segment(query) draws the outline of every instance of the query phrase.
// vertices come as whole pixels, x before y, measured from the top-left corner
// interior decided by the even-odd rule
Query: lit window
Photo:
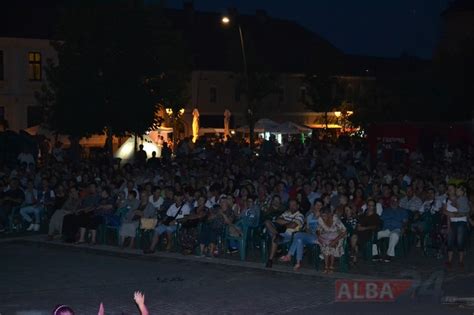
[[[28,63],[29,69],[28,67],[29,75],[29,80],[34,81],[40,81],[42,78],[42,68],[41,57],[41,53],[37,52],[29,52],[28,55]]]

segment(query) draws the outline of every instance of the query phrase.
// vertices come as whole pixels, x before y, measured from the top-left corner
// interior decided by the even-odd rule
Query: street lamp
[[[226,16],[222,17],[222,23],[225,24],[229,24],[230,23],[230,19]]]
[[[239,33],[241,47],[243,62],[244,70],[243,68],[244,74],[244,76],[246,92],[245,98],[247,102],[247,112],[249,120],[249,126],[253,126],[253,112],[251,108],[250,109],[249,94],[249,84],[248,73],[247,60],[245,51],[244,38],[242,30],[240,24],[237,24],[238,29]],[[231,19],[227,16],[223,16],[221,20],[222,24],[227,25],[231,23]],[[253,148],[253,128],[250,128],[250,147]]]
[[[247,67],[247,63],[245,50],[243,34],[240,24],[237,24],[238,29],[239,31],[240,41],[243,59],[244,67],[244,75],[246,80],[248,79],[247,72],[248,74]],[[221,20],[222,24],[227,25],[231,23],[231,19],[227,16],[223,16]]]

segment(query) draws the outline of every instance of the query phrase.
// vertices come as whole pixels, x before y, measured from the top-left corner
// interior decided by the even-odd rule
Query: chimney
[[[264,23],[266,22],[268,17],[267,14],[266,10],[261,9],[257,9],[256,12],[256,16],[258,21],[263,24]]]

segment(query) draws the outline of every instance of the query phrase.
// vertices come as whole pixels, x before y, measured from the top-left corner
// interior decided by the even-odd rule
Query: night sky
[[[441,25],[441,13],[446,7],[450,0],[195,0],[194,5],[197,10],[208,11],[225,12],[227,7],[236,7],[239,12],[254,14],[256,9],[265,9],[268,15],[296,21],[324,37],[337,47],[347,53],[377,56],[397,57],[404,53],[430,59],[437,41]],[[177,7],[182,7],[183,0],[167,0],[168,6]]]

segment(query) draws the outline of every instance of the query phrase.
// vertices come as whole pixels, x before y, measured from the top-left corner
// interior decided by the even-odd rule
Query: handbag
[[[193,219],[187,219],[182,222],[181,225],[184,228],[192,228],[197,227],[200,223],[204,221],[204,218],[197,218]]]
[[[140,221],[140,228],[144,230],[151,230],[155,228],[157,224],[158,220],[154,218],[141,218]]]
[[[175,215],[176,216],[167,216],[162,223],[163,225],[168,226],[169,226],[169,225],[172,221],[176,220],[177,216],[181,213],[181,210],[184,205],[184,202],[180,207]]]

